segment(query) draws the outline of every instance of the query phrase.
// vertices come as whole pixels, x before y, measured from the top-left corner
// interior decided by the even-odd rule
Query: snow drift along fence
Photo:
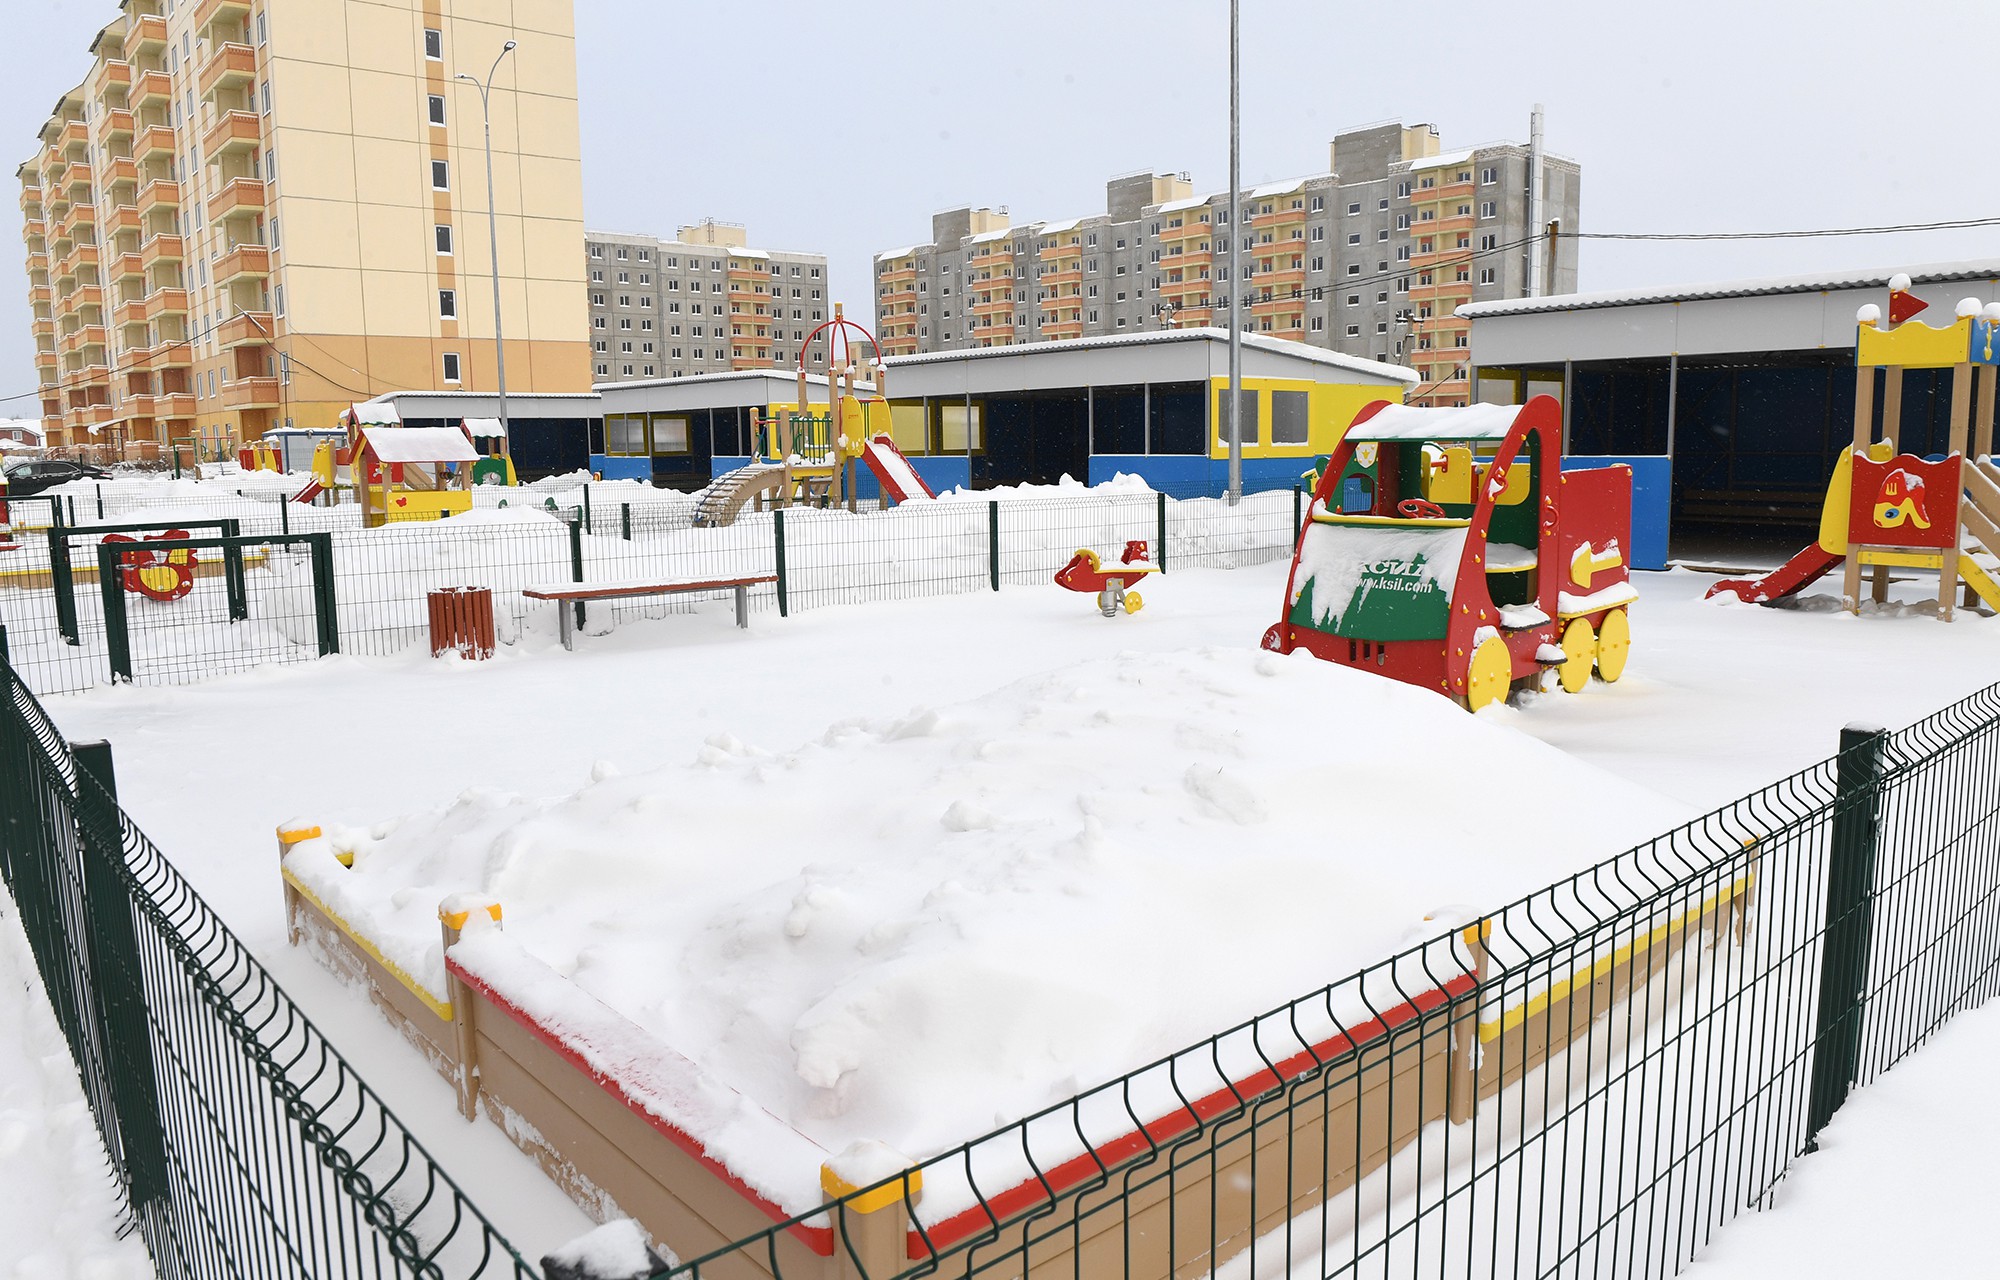
[[[1955,1014],[2000,994],[2000,685],[1901,731],[1849,730],[1836,757],[1266,1015],[921,1164],[853,1187],[829,1178],[829,1200],[697,1257],[705,1230],[663,1239],[685,1259],[662,1277],[1121,1277],[1672,1276],[1732,1217],[1763,1206],[1851,1089],[1891,1067]]]
[[[751,591],[750,607],[777,612],[1045,584],[1079,547],[1116,555],[1136,540],[1168,571],[1262,563],[1290,555],[1301,506],[1295,490],[1253,494],[1238,505],[1138,491],[1067,497],[919,501],[866,513],[801,507],[744,514],[728,527],[695,528],[690,503],[606,503],[547,511],[535,504],[447,520],[356,529],[346,507],[317,508],[264,500],[273,495],[135,506],[116,525],[57,525],[0,563],[0,624],[9,632],[16,668],[37,694],[79,691],[111,680],[181,684],[258,666],[312,661],[328,651],[388,656],[429,642],[429,593],[448,588],[486,588],[493,593],[497,642],[511,646],[530,628],[554,634],[553,607],[522,599],[521,589],[547,583],[777,575],[777,584]],[[242,535],[228,552],[198,547],[193,591],[171,602],[106,596],[96,576],[97,542],[106,532],[169,529]],[[686,612],[701,605],[687,597],[586,605],[599,620]],[[125,650],[105,608],[126,618]]]
[[[117,805],[108,746],[66,744],[10,665],[0,659],[0,873],[12,897],[135,1224],[165,1280],[225,1277],[424,1277],[430,1280],[526,1280],[538,1276],[478,1212]]]

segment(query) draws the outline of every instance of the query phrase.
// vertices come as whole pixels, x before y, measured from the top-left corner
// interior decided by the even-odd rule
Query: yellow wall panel
[[[335,267],[358,269],[362,263],[356,207],[350,200],[313,199],[297,195],[287,195],[280,198],[274,212],[278,215],[281,246],[278,259],[288,270],[294,267]]]
[[[366,321],[362,291],[363,274],[357,270],[309,267],[293,264],[285,269],[285,285],[287,293],[287,327],[294,331],[309,333],[360,334]]]
[[[348,63],[358,70],[371,70],[416,75],[422,49],[421,24],[414,9],[406,4],[386,5],[350,0],[346,5]],[[445,53],[448,61],[452,51],[447,47]]]
[[[352,73],[352,103],[353,133],[366,137],[416,142],[427,128],[425,82],[406,75],[395,75],[378,71],[358,70]]]
[[[355,136],[352,146],[355,169],[363,177],[353,195],[361,203],[385,204],[422,210],[428,210],[432,204],[429,156],[426,149],[414,142]],[[451,179],[453,186],[459,185],[460,175],[453,173]]]
[[[349,74],[345,67],[296,59],[274,59],[271,72],[274,99],[282,117],[290,119],[295,113],[301,123],[309,123],[314,129],[335,134],[350,132],[352,125]]]
[[[357,210],[362,258],[370,270],[384,270],[429,275],[435,264],[433,225],[425,211],[413,208],[363,203]]]
[[[302,128],[281,126],[274,130],[274,142],[278,157],[278,183],[281,195],[323,199],[352,200],[355,190],[354,143],[347,133],[321,133]]]

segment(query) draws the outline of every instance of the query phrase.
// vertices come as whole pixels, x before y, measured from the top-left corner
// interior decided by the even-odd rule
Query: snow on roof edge
[[[1227,341],[1227,330],[1214,327],[1190,327],[1141,333],[1100,335],[1090,337],[1010,344],[1005,346],[924,353],[886,357],[885,364],[891,367],[1029,354],[1048,354],[1066,350],[1110,348],[1202,339]],[[1261,334],[1243,333],[1244,346],[1371,375],[1413,386],[1422,382],[1415,370]]]
[[[1796,293],[1826,292],[1883,287],[1897,272],[1907,272],[1915,284],[1984,279],[2000,281],[2000,257],[1925,264],[1912,268],[1865,268],[1844,272],[1826,272],[1626,290],[1598,291],[1471,303],[1460,306],[1454,314],[1471,319],[1493,316]]]

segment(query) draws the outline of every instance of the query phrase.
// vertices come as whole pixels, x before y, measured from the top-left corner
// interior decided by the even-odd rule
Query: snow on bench
[[[560,636],[565,649],[573,649],[575,619],[571,609],[562,606],[586,601],[719,590],[733,590],[737,627],[748,629],[747,590],[750,586],[777,582],[776,573],[716,578],[683,578],[629,579],[590,583],[567,582],[536,585],[523,589],[522,597],[557,602]]]

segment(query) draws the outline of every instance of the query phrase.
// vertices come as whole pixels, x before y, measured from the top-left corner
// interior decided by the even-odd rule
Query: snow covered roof
[[[1468,149],[1454,152],[1445,153],[1408,162],[1406,171],[1413,172],[1463,163],[1473,159],[1475,150]]]
[[[489,417],[468,417],[463,420],[464,429],[475,439],[505,438],[506,433],[500,419]]]
[[[985,243],[1009,239],[1014,233],[1014,227],[1004,227],[998,229],[980,233],[969,237],[968,243]]]
[[[1081,225],[1082,218],[1039,224],[1036,233],[1045,235],[1058,234],[1074,230]]]
[[[1253,188],[1246,193],[1247,198],[1258,199],[1290,194],[1300,190],[1310,178],[1301,176]]]
[[[1366,422],[1350,428],[1345,438],[1360,441],[1438,440],[1464,440],[1497,441],[1505,437],[1519,415],[1520,406],[1475,403],[1464,407],[1444,408],[1423,408],[1401,405],[1391,405],[1379,411]]]
[[[361,426],[399,426],[402,420],[396,405],[377,401],[355,403],[350,410],[353,422]]]
[[[739,257],[768,260],[771,255],[767,250],[736,246],[730,246],[727,251],[731,257]]]
[[[1172,213],[1205,206],[1215,197],[1211,195],[1200,195],[1192,197],[1170,201],[1158,206],[1158,213]]]
[[[2000,259],[1990,258],[1931,264],[1910,268],[1872,268],[1616,291],[1607,291],[1472,303],[1457,308],[1456,315],[1469,318],[1715,299],[1886,287],[1891,276],[1906,270],[1914,284],[1977,280],[2000,281]]]
[[[913,245],[900,247],[880,252],[875,255],[875,259],[878,263],[893,260],[912,255],[916,252],[918,246]]]
[[[1191,327],[1140,333],[1110,335],[888,357],[884,363],[891,368],[953,362],[1164,344],[1218,341],[1227,343],[1227,330],[1213,327]],[[1416,372],[1407,368],[1334,352],[1302,343],[1247,332],[1242,335],[1242,346],[1415,386],[1420,380]]]
[[[464,431],[447,427],[364,427],[362,434],[367,447],[379,461],[386,463],[416,463],[476,461],[479,456]]]

